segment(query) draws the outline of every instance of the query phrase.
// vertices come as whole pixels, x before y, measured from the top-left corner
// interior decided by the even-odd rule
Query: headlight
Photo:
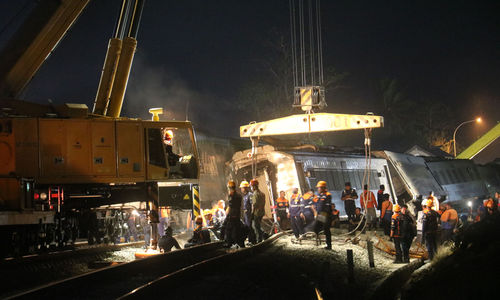
[[[42,200],[46,200],[47,198],[47,194],[45,193],[41,193],[40,196],[41,201]]]

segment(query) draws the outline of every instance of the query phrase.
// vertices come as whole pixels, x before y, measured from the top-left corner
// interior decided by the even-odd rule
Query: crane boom
[[[20,28],[14,35],[0,54],[0,96],[17,98],[25,87],[79,16],[90,0],[40,0],[37,5]]]
[[[500,123],[499,123],[491,129],[482,136],[475,142],[467,148],[456,157],[458,159],[471,159],[497,139],[500,135]]]

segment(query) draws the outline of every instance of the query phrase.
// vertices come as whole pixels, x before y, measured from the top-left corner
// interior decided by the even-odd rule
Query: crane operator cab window
[[[195,146],[192,139],[190,128],[162,127],[164,128],[148,128],[147,133],[148,139],[150,174],[151,179],[169,178],[170,179],[192,179],[197,178],[198,170],[195,154]]]

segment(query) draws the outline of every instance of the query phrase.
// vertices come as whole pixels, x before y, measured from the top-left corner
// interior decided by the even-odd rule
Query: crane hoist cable
[[[301,70],[302,86],[304,86],[307,84],[305,68],[305,48],[304,27],[304,19],[303,4],[303,0],[299,0],[299,20],[300,42],[300,52],[301,66]]]
[[[292,70],[294,83],[295,87],[311,85],[313,86],[317,85],[321,86],[324,82],[323,71],[323,66],[321,22],[321,9],[320,0],[298,0],[298,5],[296,5],[295,0],[289,0],[290,12],[290,26],[291,32],[290,41],[292,61]],[[305,30],[308,30],[308,37],[306,38]],[[308,10],[305,13],[306,5]],[[310,61],[307,64],[306,60]],[[305,46],[309,43],[308,47]]]
[[[310,56],[311,80],[311,85],[315,85],[316,84],[315,79],[315,58],[314,51],[315,49],[313,41],[314,41],[314,34],[312,6],[312,0],[308,1],[309,25],[309,36]]]
[[[292,72],[294,84],[294,86],[298,86],[298,72],[296,48],[296,20],[295,1],[293,0],[289,0],[290,14],[290,21],[291,39],[290,43],[291,47],[292,63]]]
[[[316,26],[317,40],[318,46],[317,44],[318,56],[318,73],[319,85],[323,85],[323,64],[322,43],[322,39],[321,18],[321,11],[320,0],[316,0]]]

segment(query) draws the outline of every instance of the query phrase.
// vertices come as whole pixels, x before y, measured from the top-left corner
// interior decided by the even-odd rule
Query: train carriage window
[[[460,170],[453,169],[452,171],[456,179],[457,184],[458,183],[463,182],[462,177],[461,179],[461,175],[459,171]]]
[[[443,179],[439,171],[436,171],[434,174],[436,179],[440,185],[443,185],[444,183]]]
[[[456,182],[457,181],[454,175],[450,169],[446,170],[446,171],[450,180],[450,184],[452,184]]]
[[[350,181],[350,177],[348,171],[348,170],[343,169],[342,171],[341,169],[342,177],[342,182],[344,183]]]
[[[447,173],[443,170],[439,172],[441,173],[443,180],[443,184],[447,185],[448,184],[449,184],[451,180],[450,179]]]
[[[376,170],[371,170],[370,182],[370,186],[369,184],[371,190],[376,190],[379,188],[380,184],[380,178]]]
[[[353,184],[353,187],[359,190],[362,190],[363,186],[362,185],[363,175],[364,171],[358,170],[352,170],[351,173],[352,174],[354,178],[353,183],[351,180],[351,184]]]
[[[333,172],[337,175],[335,176],[334,177],[334,184],[335,190],[341,190],[343,188],[343,184],[345,184],[341,181],[343,181],[342,171],[340,170],[333,170]]]

